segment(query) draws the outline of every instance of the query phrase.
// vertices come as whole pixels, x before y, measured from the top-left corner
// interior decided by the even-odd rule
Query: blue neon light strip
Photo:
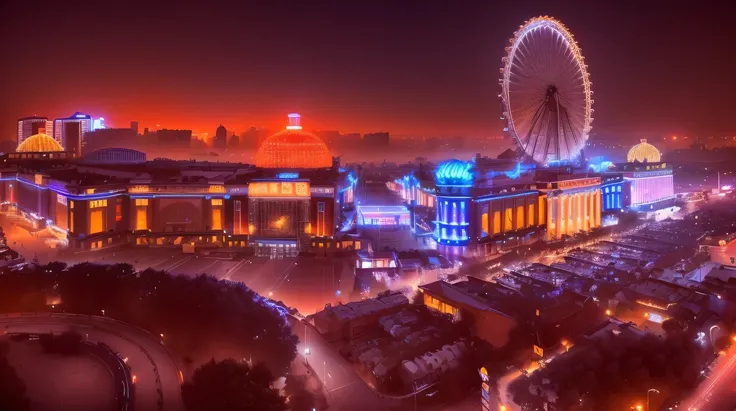
[[[513,198],[519,197],[536,194],[538,192],[534,191],[524,193],[516,194],[505,195],[497,196],[484,196],[477,199],[472,200],[477,203],[496,200],[500,199]]]
[[[75,200],[92,200],[110,198],[124,195],[127,193],[122,191],[118,192],[104,193],[99,194],[79,195],[69,193],[66,191],[60,190],[50,187],[41,186],[32,182],[14,177],[5,177],[0,179],[0,181],[15,181],[20,183],[27,184],[40,189],[45,190],[50,190],[62,195],[70,199]]]

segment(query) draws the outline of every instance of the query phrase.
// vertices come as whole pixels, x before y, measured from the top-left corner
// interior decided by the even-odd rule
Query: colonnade
[[[564,234],[571,235],[581,231],[586,232],[594,228],[601,226],[601,189],[590,190],[572,193],[564,193],[547,197],[547,239],[560,239]]]

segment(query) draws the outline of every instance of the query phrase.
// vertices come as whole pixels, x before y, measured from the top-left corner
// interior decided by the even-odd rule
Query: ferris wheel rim
[[[583,118],[579,146],[576,150],[578,155],[588,139],[593,120],[592,97],[591,83],[589,75],[581,49],[575,40],[573,35],[561,21],[549,16],[538,16],[528,20],[523,24],[519,28],[509,40],[510,46],[506,48],[506,54],[502,59],[503,66],[501,70],[503,77],[499,80],[502,90],[501,97],[503,112],[503,118],[506,123],[506,129],[512,136],[521,149],[535,161],[539,161],[535,156],[536,152],[529,153],[517,130],[517,126],[511,104],[511,75],[517,52],[524,39],[536,29],[542,27],[546,27],[551,29],[561,36],[571,54],[572,59],[580,72],[579,78],[582,82],[582,93],[584,97]],[[572,155],[568,146],[568,155]]]

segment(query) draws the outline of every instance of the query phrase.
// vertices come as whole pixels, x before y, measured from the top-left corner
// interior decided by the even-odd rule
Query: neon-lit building
[[[94,249],[126,243],[142,246],[180,246],[184,244],[230,247],[254,247],[259,255],[278,257],[292,256],[318,242],[323,245],[332,243],[342,204],[351,204],[357,180],[350,171],[341,169],[336,162],[327,168],[278,169],[257,167],[245,164],[162,160],[146,161],[143,153],[121,149],[110,149],[93,153],[79,163],[70,162],[66,152],[20,152],[5,155],[0,170],[0,197],[4,210],[37,216],[62,237],[75,249]],[[26,145],[41,141],[54,140],[47,136],[26,140]],[[296,163],[285,156],[282,160],[289,165]]]
[[[37,134],[27,138],[16,147],[16,152],[23,153],[30,153],[59,152],[64,151],[63,147],[55,140],[51,136],[44,134]]]
[[[614,168],[601,174],[604,179],[619,178],[624,181],[620,189],[622,193],[622,207],[612,207],[615,208],[630,208],[638,211],[649,212],[673,206],[675,197],[674,190],[673,173],[671,167],[668,167],[667,163],[661,162],[661,153],[653,146],[642,139],[642,142],[632,147],[627,156],[629,162],[616,164]],[[604,182],[604,210],[609,204],[606,200],[606,188],[615,189]],[[613,197],[611,201],[617,201]],[[619,188],[615,187],[617,193]]]
[[[84,137],[86,133],[93,130],[93,122],[91,116],[77,112],[67,118],[59,118],[54,121],[54,139],[63,145],[65,151],[73,152],[79,157],[82,153],[82,148],[84,145]]]
[[[629,205],[630,201],[628,194],[628,186],[620,173],[606,173],[601,176],[602,204],[602,208],[603,212],[614,212],[622,210]]]
[[[545,222],[539,192],[534,187],[532,176],[527,169],[523,178],[520,164],[506,165],[505,169],[496,164],[491,168],[478,163],[477,158],[475,162],[452,160],[439,164],[435,172],[435,180],[437,192],[436,201],[435,239],[440,246],[467,247],[459,253],[466,254],[493,254],[503,248],[507,241],[512,240],[523,242],[530,239]],[[453,253],[457,250],[447,250]]]
[[[40,134],[44,134],[53,135],[53,122],[49,121],[46,117],[39,117],[35,116],[33,117],[19,118],[17,128],[17,144],[20,145],[26,139],[33,135]]]
[[[286,129],[267,138],[260,147],[256,155],[256,166],[262,168],[275,169],[328,168],[332,166],[332,157],[326,144],[316,135],[303,131],[300,122],[300,114],[293,113],[288,115],[289,123]]]
[[[359,227],[372,226],[411,226],[411,215],[406,206],[357,206],[357,224]]]
[[[559,169],[537,170],[537,187],[546,199],[544,207],[546,212],[546,240],[553,240],[560,239],[565,235],[571,236],[580,232],[587,232],[601,226],[602,203],[601,190],[601,177],[575,173],[571,167],[563,167]],[[540,215],[544,215],[540,208]]]

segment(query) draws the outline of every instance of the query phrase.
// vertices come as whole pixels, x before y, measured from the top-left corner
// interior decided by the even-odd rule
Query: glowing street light
[[[649,395],[651,392],[656,392],[654,393],[660,394],[660,392],[656,389],[649,389],[647,392],[647,409],[645,410],[649,411],[650,408],[650,404]]]

